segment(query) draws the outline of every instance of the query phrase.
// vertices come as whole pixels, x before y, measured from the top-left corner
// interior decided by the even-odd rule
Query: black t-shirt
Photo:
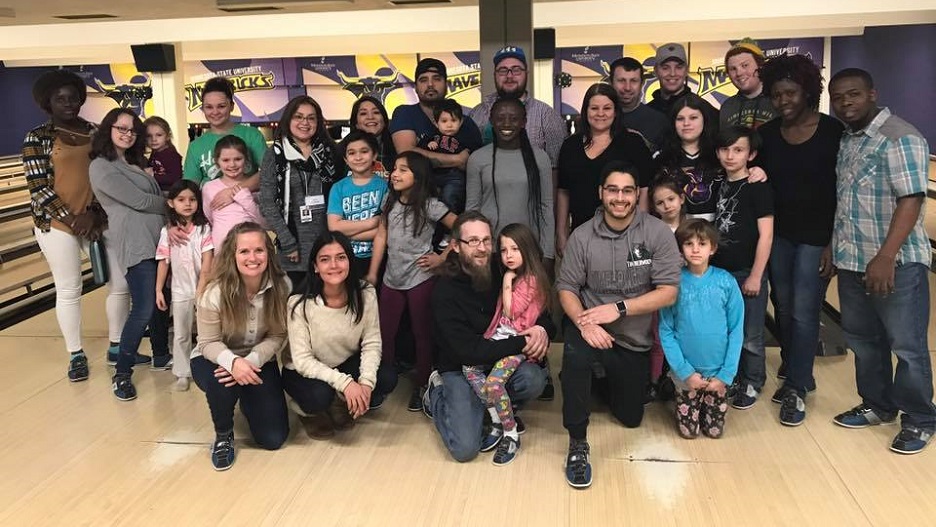
[[[591,159],[586,155],[582,134],[576,134],[566,139],[561,147],[558,162],[559,179],[558,188],[568,191],[572,221],[572,230],[593,217],[600,204],[598,189],[602,169],[611,161],[627,161],[637,168],[637,182],[639,187],[648,187],[653,173],[653,164],[650,152],[640,135],[629,131],[624,131],[613,138],[609,146],[595,159]]]
[[[719,232],[720,237],[718,249],[713,258],[712,264],[732,272],[750,269],[754,262],[757,242],[759,237],[758,219],[773,215],[773,199],[770,185],[751,183],[746,178],[738,181],[724,180],[719,188],[715,224]]]
[[[761,126],[758,130],[763,140],[763,146],[758,157],[762,158],[760,164],[765,170],[774,193],[775,219],[775,234],[793,242],[819,246],[827,246],[831,239],[836,205],[836,164],[840,141],[844,128],[840,121],[821,113],[818,126],[812,137],[800,144],[790,144],[781,136],[780,119],[775,119]]]
[[[719,166],[703,169],[700,155],[690,156],[683,153],[678,167],[664,167],[661,171],[661,176],[674,178],[678,183],[685,198],[685,210],[687,215],[691,217],[700,217],[710,221],[714,219],[719,188],[724,178],[723,170]]]

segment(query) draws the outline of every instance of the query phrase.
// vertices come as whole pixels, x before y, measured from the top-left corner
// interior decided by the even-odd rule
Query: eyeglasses
[[[112,126],[112,129],[116,130],[119,135],[133,137],[139,135],[136,131],[130,128],[126,128],[118,126]]]
[[[526,68],[519,66],[515,66],[511,68],[502,67],[495,69],[495,74],[502,77],[505,77],[509,75],[518,76],[522,73],[526,71]]]
[[[482,239],[478,238],[472,238],[468,240],[458,239],[459,242],[467,245],[472,248],[476,248],[482,245],[482,244],[490,248],[493,244],[493,241],[491,237],[486,237]]]
[[[292,116],[292,120],[296,122],[304,122],[308,124],[315,124],[317,120],[317,115],[311,115],[305,116],[297,114]]]
[[[632,186],[620,187],[610,185],[608,186],[603,186],[602,188],[606,193],[617,196],[622,194],[625,196],[631,196],[635,195],[637,191],[636,187]]]

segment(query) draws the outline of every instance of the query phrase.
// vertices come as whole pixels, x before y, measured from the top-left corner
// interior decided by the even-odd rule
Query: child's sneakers
[[[85,380],[89,377],[89,370],[87,358],[82,350],[71,355],[67,374],[70,382],[77,382]]]
[[[592,470],[590,462],[590,451],[588,441],[583,439],[581,440],[570,439],[570,444],[565,467],[566,478],[569,485],[575,488],[586,488],[590,486],[592,482]]]
[[[502,425],[498,423],[492,425],[490,430],[482,440],[480,451],[483,452],[487,452],[495,449],[504,437],[504,431]]]
[[[520,448],[520,442],[519,437],[515,438],[509,435],[504,435],[497,445],[496,451],[493,457],[492,461],[494,465],[501,466],[508,464],[516,458]]]
[[[749,409],[757,402],[758,392],[752,385],[745,383],[741,383],[738,387],[737,392],[734,396],[731,405],[735,408],[741,410]]]
[[[796,390],[787,388],[782,400],[779,413],[779,419],[782,424],[788,426],[798,426],[803,423],[806,415],[805,403]]]
[[[131,375],[118,373],[112,379],[112,387],[114,395],[118,400],[125,401],[129,401],[135,399],[137,396],[136,390],[131,380]]]
[[[223,471],[229,469],[233,465],[236,458],[236,453],[235,449],[233,432],[228,432],[230,433],[218,435],[212,445],[211,454],[212,465],[216,471]]]

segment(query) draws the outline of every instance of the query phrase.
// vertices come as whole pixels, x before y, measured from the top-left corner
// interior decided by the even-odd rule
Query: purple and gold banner
[[[222,76],[231,80],[235,87],[233,120],[239,122],[265,123],[278,120],[293,91],[288,80],[296,80],[293,72],[287,77],[283,59],[257,59],[255,60],[230,60],[185,62],[184,67],[184,77],[188,114],[188,123],[206,123],[201,109],[202,103],[200,92],[205,81],[216,76]]]
[[[554,61],[554,71],[556,75],[554,106],[559,109],[562,115],[578,115],[585,93],[589,86],[597,82],[609,82],[609,70],[611,62],[622,56],[623,46],[593,46],[562,48],[557,49],[556,57]]]

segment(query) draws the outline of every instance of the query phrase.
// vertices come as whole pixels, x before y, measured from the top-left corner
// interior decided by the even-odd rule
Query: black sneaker
[[[915,454],[923,451],[933,437],[933,432],[919,429],[911,426],[907,426],[902,429],[894,439],[890,448],[892,451],[903,454]]]
[[[514,419],[516,424],[516,428],[518,435],[523,435],[526,431],[525,424],[518,414],[517,416],[515,411]]]
[[[896,424],[897,414],[879,414],[866,404],[861,404],[851,409],[837,415],[833,418],[833,422],[838,425],[843,427],[856,429],[880,425]]]
[[[731,406],[740,410],[750,409],[757,401],[758,393],[756,389],[750,384],[743,383],[738,385],[738,389],[731,403]]]
[[[88,379],[89,375],[89,370],[87,358],[83,352],[79,352],[71,355],[68,371],[68,379],[72,382],[78,382]]]
[[[414,388],[412,392],[407,406],[407,410],[411,412],[418,412],[423,410],[423,396],[427,387],[422,387],[420,388]]]
[[[542,392],[538,397],[538,400],[543,401],[550,401],[554,400],[555,394],[555,388],[551,376],[547,376],[546,384]]]
[[[369,405],[369,410],[376,410],[380,408],[383,404],[386,396],[383,394],[376,394],[376,393],[372,395]]]
[[[590,486],[592,482],[592,469],[590,463],[590,449],[587,440],[570,440],[570,444],[565,467],[566,478],[569,485],[575,488],[586,488]]]
[[[125,401],[129,401],[135,399],[137,395],[135,387],[132,382],[130,374],[115,374],[112,380],[113,393],[118,400]]]
[[[493,424],[482,440],[480,452],[487,452],[496,448],[504,436],[503,428],[501,424]]]
[[[508,464],[516,458],[520,448],[520,441],[509,436],[504,436],[498,444],[494,455],[492,461],[494,465],[501,466]]]
[[[171,368],[173,363],[171,355],[167,354],[168,355],[154,355],[151,362],[150,369],[160,371],[167,370]]]
[[[787,389],[783,397],[779,413],[779,421],[784,425],[793,427],[802,424],[806,416],[806,412],[805,403],[795,389]]]
[[[227,434],[218,436],[212,446],[211,451],[211,459],[213,467],[217,471],[224,471],[229,469],[234,463],[236,456],[234,441],[233,432]]]

